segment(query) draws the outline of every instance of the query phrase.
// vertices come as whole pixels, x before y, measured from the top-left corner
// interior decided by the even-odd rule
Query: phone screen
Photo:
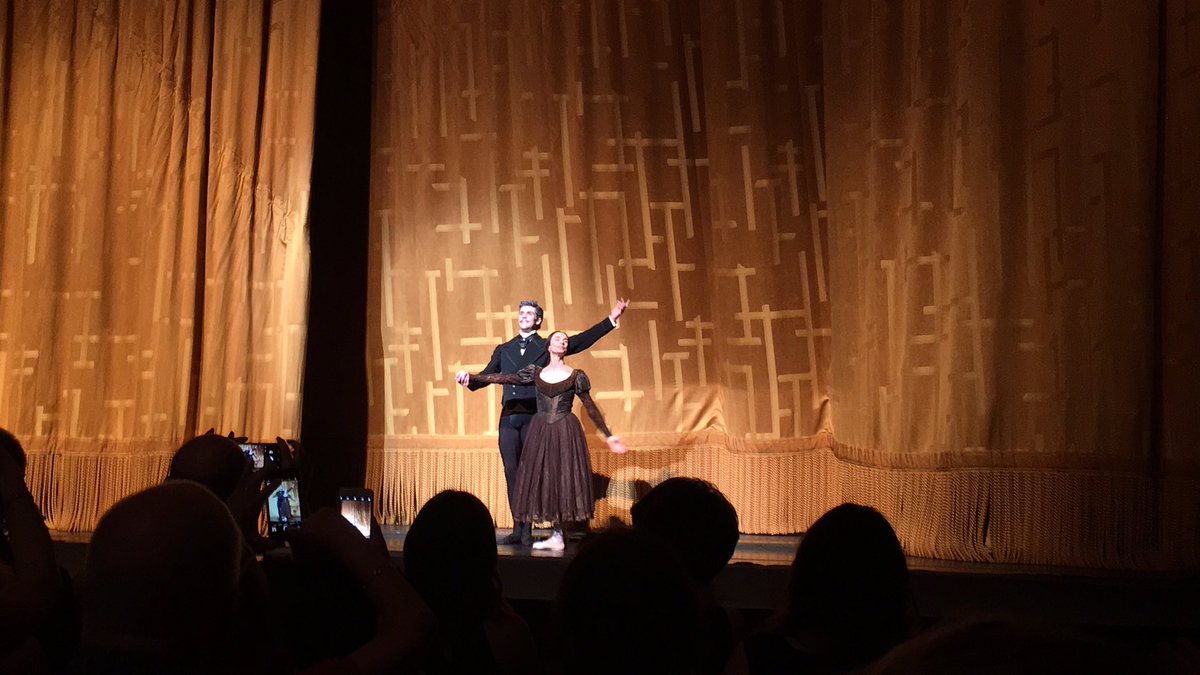
[[[241,443],[239,446],[255,470],[262,469],[274,456],[277,451],[276,444],[272,443]]]
[[[269,496],[266,503],[267,513],[268,536],[274,536],[286,530],[300,526],[302,521],[301,514],[299,484],[297,478],[285,478],[275,490]]]
[[[338,491],[342,516],[357,528],[364,537],[370,537],[371,521],[373,513],[373,491],[365,488],[343,488]]]

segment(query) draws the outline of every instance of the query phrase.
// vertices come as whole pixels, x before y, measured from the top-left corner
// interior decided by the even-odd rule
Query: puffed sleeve
[[[590,395],[591,385],[589,379],[584,371],[578,370],[575,382],[575,393],[582,403],[588,415],[599,430],[607,437],[612,435],[606,424],[603,416]]]

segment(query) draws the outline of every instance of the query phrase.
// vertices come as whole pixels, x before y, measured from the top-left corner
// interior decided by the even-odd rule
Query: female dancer
[[[625,453],[626,449],[621,439],[610,433],[599,410],[590,396],[590,382],[584,371],[570,368],[564,361],[568,344],[567,334],[557,330],[548,340],[549,364],[544,367],[530,366],[515,374],[470,375],[470,382],[484,384],[536,384],[537,412],[530,425],[521,454],[514,500],[514,519],[523,522],[550,521],[554,527],[551,537],[532,545],[536,549],[558,551],[564,550],[562,523],[590,520],[594,513],[591,465],[582,424],[572,411],[574,399],[578,396],[597,428],[606,436],[609,448],[616,453]]]

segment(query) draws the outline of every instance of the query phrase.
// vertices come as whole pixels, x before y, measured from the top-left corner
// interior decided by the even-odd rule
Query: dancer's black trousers
[[[514,528],[517,527],[517,517],[515,511],[515,492],[518,468],[522,449],[533,414],[511,414],[500,418],[499,427],[499,448],[502,460],[507,487],[507,494],[509,506],[514,519]]]

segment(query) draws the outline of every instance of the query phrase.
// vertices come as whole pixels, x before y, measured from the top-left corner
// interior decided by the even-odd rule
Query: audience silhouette
[[[617,673],[629,674],[691,674],[697,672],[700,661],[697,610],[695,590],[684,565],[670,545],[651,533],[635,529],[617,528],[604,531],[585,541],[565,572],[558,594],[560,624],[565,672],[582,675]]]
[[[713,484],[695,478],[678,477],[669,479],[656,486],[632,506],[631,515],[634,528],[655,534],[675,548],[697,589],[698,617],[702,655],[698,672],[716,674],[723,671],[743,630],[744,622],[738,613],[728,611],[721,606],[714,593],[713,581],[733,556],[740,536],[737,513],[732,505]]]
[[[189,480],[205,486],[219,499],[227,502],[250,467],[246,457],[234,439],[209,432],[195,437],[185,442],[174,454],[168,470],[167,480]]]
[[[35,672],[49,670],[57,663],[55,656],[68,656],[76,641],[63,633],[74,627],[74,614],[67,595],[67,585],[56,563],[52,540],[42,515],[25,483],[26,455],[19,441],[8,431],[0,428],[0,565],[0,672]]]
[[[75,594],[56,562],[50,534],[24,479],[25,453],[17,439],[0,428],[0,672],[38,674],[263,673],[330,675],[501,673],[639,674],[908,673],[1011,673],[1190,672],[1200,660],[1193,641],[1160,645],[1152,660],[1144,653],[1067,629],[990,618],[950,622],[910,639],[910,590],[905,555],[892,527],[877,510],[846,503],[819,517],[797,547],[785,604],[764,629],[742,640],[742,618],[719,604],[712,584],[730,560],[739,538],[737,512],[714,485],[694,478],[671,478],[651,490],[630,509],[634,528],[612,527],[587,539],[563,574],[554,609],[559,646],[535,645],[529,626],[505,600],[500,581],[493,518],[479,498],[465,492],[444,490],[422,506],[407,533],[403,554],[406,577],[394,564],[375,519],[368,538],[332,509],[319,510],[260,556],[250,548],[258,516],[278,479],[269,467],[255,471],[233,438],[206,433],[183,444],[171,462],[168,481],[120,500],[99,520]]]
[[[405,571],[411,583],[431,607],[438,620],[438,649],[430,651],[423,665],[425,673],[528,673],[534,668],[535,651],[529,628],[504,600],[498,571],[495,529],[490,512],[478,498],[466,492],[444,490],[428,501],[417,514],[405,538],[403,554]]]
[[[82,592],[82,653],[74,668],[77,673],[166,672],[190,673],[239,671],[238,651],[232,649],[243,548],[242,536],[227,507],[206,488],[188,481],[173,481],[132,495],[114,505],[97,524],[89,549]]]
[[[907,561],[894,531],[884,516],[871,507],[848,503],[837,506],[819,518],[803,536],[793,562],[787,602],[770,628],[744,641],[744,668],[752,675],[783,673],[841,673],[853,671],[872,662],[907,637],[910,598]]]

